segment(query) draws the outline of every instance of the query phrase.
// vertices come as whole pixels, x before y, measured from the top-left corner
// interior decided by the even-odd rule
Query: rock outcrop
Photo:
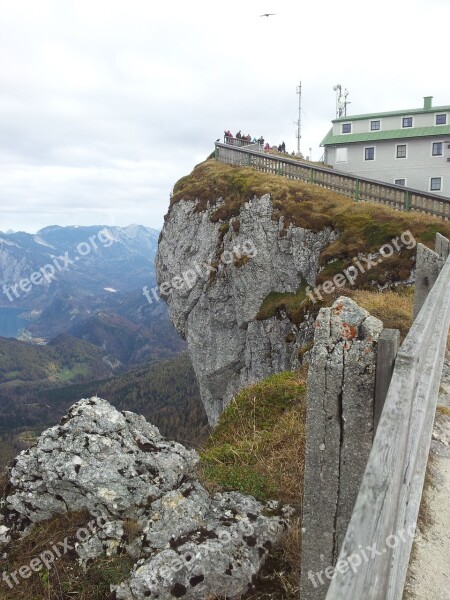
[[[288,508],[283,508],[275,502],[262,503],[236,492],[209,494],[195,478],[195,468],[199,458],[196,452],[162,438],[157,428],[131,412],[119,412],[104,400],[94,397],[76,403],[60,424],[44,432],[35,446],[21,453],[9,470],[9,485],[6,498],[0,499],[0,548],[15,536],[26,535],[33,526],[56,515],[84,509],[95,519],[74,547],[83,563],[104,553],[111,555],[125,552],[137,561],[129,579],[116,587],[115,597],[125,600],[139,600],[150,597],[171,600],[176,597],[203,600],[211,595],[237,599],[250,588],[269,551],[280,542],[287,527]],[[127,532],[131,522],[135,533],[132,540]]]
[[[273,220],[273,206],[269,194],[246,202],[242,207],[238,217],[231,218],[229,223],[212,222],[211,215],[223,202],[220,198],[214,206],[197,212],[197,201],[180,201],[173,205],[161,233],[156,262],[158,285],[168,284],[165,296],[169,306],[170,316],[179,333],[186,339],[210,423],[215,424],[222,411],[239,389],[283,370],[294,370],[299,366],[298,351],[313,337],[313,320],[307,320],[298,327],[286,318],[256,319],[262,303],[270,292],[296,292],[302,282],[313,286],[319,269],[319,253],[338,235],[328,227],[317,233],[297,227],[284,227],[283,217]]]

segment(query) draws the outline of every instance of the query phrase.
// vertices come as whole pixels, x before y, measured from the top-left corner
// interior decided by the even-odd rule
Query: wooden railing
[[[243,138],[239,138],[227,136],[224,136],[224,143],[227,145],[237,147],[245,147],[246,149],[253,150],[257,152],[263,152],[263,148],[262,144],[258,141],[254,142]]]
[[[218,161],[237,166],[247,166],[263,172],[277,174],[292,179],[299,179],[337,192],[351,197],[358,201],[370,201],[380,203],[402,211],[415,211],[435,215],[446,220],[450,220],[450,198],[388,183],[358,177],[327,167],[322,167],[298,160],[282,157],[261,152],[261,148],[240,147],[226,143],[216,142],[215,156]],[[234,138],[225,138],[229,141],[239,141]]]
[[[418,515],[425,476],[450,321],[450,256],[445,263],[398,353],[391,381],[369,459],[336,567],[336,571],[325,600],[402,600],[413,539],[413,534]]]

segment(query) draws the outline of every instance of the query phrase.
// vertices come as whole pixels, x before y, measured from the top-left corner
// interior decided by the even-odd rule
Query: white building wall
[[[397,130],[403,129],[403,117],[407,117],[411,116],[413,119],[413,128],[426,127],[435,126],[437,130],[440,126],[435,124],[435,120],[436,114],[447,114],[447,124],[450,124],[450,113],[443,111],[444,112],[422,113],[416,114],[412,113],[410,114],[406,112],[398,116],[382,117],[375,117],[368,119],[347,120],[343,119],[337,122],[333,123],[333,135],[342,135],[342,125],[345,123],[351,123],[351,134],[366,133],[371,131],[371,121],[376,120],[380,120],[380,131]]]
[[[433,136],[428,138],[385,140],[374,142],[354,143],[326,148],[325,162],[333,166],[337,170],[347,172],[363,178],[367,178],[392,183],[397,179],[406,179],[406,186],[424,191],[430,191],[430,177],[442,177],[442,185],[441,190],[431,192],[440,195],[450,197],[450,161],[446,160],[450,157],[450,136],[437,137]],[[443,156],[432,156],[432,142],[443,142]],[[375,147],[375,160],[365,160],[365,147]],[[406,158],[397,158],[397,147],[400,143],[406,145]],[[337,162],[337,156],[342,159],[347,154],[347,161]]]

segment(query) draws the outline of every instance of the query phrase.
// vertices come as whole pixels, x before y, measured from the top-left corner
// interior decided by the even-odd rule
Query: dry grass
[[[301,286],[296,293],[272,293],[268,295],[261,306],[256,318],[262,320],[275,316],[279,316],[282,310],[293,323],[300,324],[308,316],[315,319],[321,307],[331,306],[339,296],[346,296],[351,298],[358,304],[383,322],[385,328],[399,329],[403,340],[411,327],[413,310],[413,287],[401,286],[382,292],[368,289],[360,290],[354,287],[344,287],[328,295],[323,294],[323,301],[312,302],[307,295],[305,286]]]
[[[71,550],[53,563],[53,567],[49,570],[45,568],[32,574],[29,578],[23,579],[17,574],[19,584],[10,589],[5,581],[0,581],[0,600],[68,600],[72,598],[79,600],[107,600],[110,596],[110,584],[118,583],[128,577],[134,561],[125,556],[108,557],[104,556],[98,558],[84,570],[77,563],[75,550]],[[35,526],[27,536],[10,544],[3,549],[8,555],[6,560],[2,562],[2,571],[11,574],[24,566],[28,566],[33,559],[38,558],[42,552],[51,551],[52,547],[66,538],[72,547],[77,539],[76,534],[79,529],[85,527],[92,519],[86,511],[63,515],[59,515],[44,523]]]
[[[128,543],[132,542],[142,534],[142,529],[138,522],[134,519],[126,519],[123,523],[124,534],[126,538]]]
[[[305,413],[305,395],[306,391],[304,375],[284,372],[270,377],[263,381],[241,391],[222,414],[218,425],[210,437],[201,454],[203,468],[202,476],[208,484],[215,483],[225,489],[234,489],[254,495],[257,499],[267,499],[276,496],[278,500],[298,506],[303,476],[304,431]]]
[[[243,600],[298,600],[299,596],[299,582],[301,539],[301,524],[300,517],[296,517],[293,521],[281,548],[270,556],[259,574],[255,589],[244,596]]]
[[[440,405],[437,407],[437,411],[441,414],[449,418],[450,418],[450,407],[444,405]]]
[[[2,498],[6,495],[9,484],[9,481],[8,476],[6,471],[2,473],[0,473],[0,498]]]
[[[213,433],[202,452],[201,480],[211,490],[238,490],[252,495],[261,500],[272,498],[291,505],[299,511],[302,494],[303,478],[306,410],[305,402],[306,390],[306,368],[302,368],[299,373],[281,373],[273,376],[240,392],[221,416],[218,427]],[[279,600],[298,599],[298,577],[300,561],[300,521],[297,515],[281,549],[272,555],[265,565],[258,579],[256,589],[244,597],[248,599],[259,600],[267,598]]]
[[[205,210],[207,202],[213,207],[220,197],[225,203],[213,214],[213,221],[227,221],[233,216],[237,216],[243,203],[254,197],[270,194],[274,207],[274,220],[284,215],[286,227],[290,222],[299,227],[305,227],[313,231],[320,231],[327,225],[342,232],[340,238],[330,245],[324,257],[326,259],[340,255],[354,257],[360,252],[376,251],[379,247],[407,230],[411,231],[417,240],[431,246],[434,242],[436,231],[450,237],[450,224],[432,216],[414,212],[404,213],[379,204],[362,202],[357,203],[350,198],[312,184],[275,175],[259,172],[251,168],[235,167],[212,160],[207,160],[195,167],[191,174],[182,178],[175,184],[170,207],[181,200],[198,200],[197,211]]]
[[[350,297],[358,304],[383,322],[385,328],[399,329],[403,340],[411,327],[413,319],[413,287],[401,287],[381,292],[362,290],[350,290]]]

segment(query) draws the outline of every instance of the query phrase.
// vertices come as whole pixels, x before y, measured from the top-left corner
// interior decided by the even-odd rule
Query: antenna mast
[[[299,96],[298,120],[296,124],[297,124],[297,155],[300,156],[300,151],[301,129],[301,105],[302,87],[301,80],[299,86],[297,86],[296,91],[296,92]]]
[[[342,91],[342,87],[340,84],[336,84],[333,89],[336,93],[336,118],[344,117],[347,116],[347,107],[350,102],[346,100],[349,94],[347,88]]]

